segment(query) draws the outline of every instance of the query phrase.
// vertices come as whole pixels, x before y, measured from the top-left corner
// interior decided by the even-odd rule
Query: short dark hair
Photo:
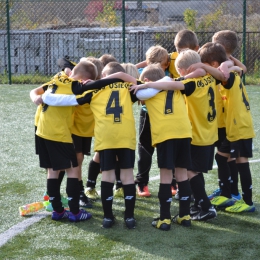
[[[113,55],[109,54],[103,54],[99,59],[103,64],[104,68],[109,62],[118,62],[117,60]]]
[[[179,31],[176,36],[174,40],[174,44],[177,49],[184,49],[188,48],[192,50],[195,50],[198,45],[199,45],[198,40],[196,35],[193,31],[186,29]]]
[[[201,62],[203,63],[207,63],[211,64],[213,62],[217,62],[220,64],[228,59],[224,48],[221,44],[217,43],[208,42],[201,47],[198,52],[201,58]]]
[[[110,75],[114,73],[121,72],[125,72],[125,70],[120,63],[116,62],[109,62],[104,68],[102,72],[102,74]]]

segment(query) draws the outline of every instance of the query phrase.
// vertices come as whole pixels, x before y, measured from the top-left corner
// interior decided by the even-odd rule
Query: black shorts
[[[116,149],[108,149],[100,151],[99,150],[100,161],[100,165],[101,171],[108,171],[114,169],[115,169],[116,161],[118,157],[118,159],[120,167],[120,169],[125,169],[134,168],[135,158],[135,150],[133,150],[125,148],[120,148]]]
[[[170,139],[156,145],[157,151],[157,156],[158,166],[160,169],[163,168],[175,170],[173,169],[177,167],[181,168],[185,168],[187,169],[191,167],[191,158],[190,154],[191,138],[184,138],[182,139]]]
[[[223,128],[218,128],[218,139],[215,143],[215,148],[216,146],[218,150],[224,140],[226,139],[226,129],[225,127]]]
[[[196,172],[201,172],[206,173],[210,170],[212,170],[214,158],[215,148],[213,143],[213,145],[205,146],[200,146],[192,145],[191,143],[191,154],[192,166],[188,170]]]
[[[248,139],[242,139],[237,141],[231,142],[226,139],[224,141],[221,146],[218,150],[219,152],[226,153],[230,154],[230,157],[233,158],[244,157],[248,158],[252,158],[253,157],[252,148],[252,138]]]
[[[50,168],[54,170],[54,171],[59,170],[67,169],[73,167],[77,167],[78,165],[76,154],[73,143],[65,143],[52,141],[44,139],[40,137],[38,137],[40,167],[43,168]]]
[[[82,154],[90,156],[92,154],[90,153],[91,147],[92,137],[82,137],[72,134],[73,143],[75,148],[76,153],[84,153]]]

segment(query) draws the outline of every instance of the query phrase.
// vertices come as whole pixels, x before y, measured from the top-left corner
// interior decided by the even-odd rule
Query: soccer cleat
[[[172,218],[172,222],[186,227],[190,227],[191,225],[191,219],[190,215],[186,215],[182,217],[179,217],[179,215],[176,215],[176,216]]]
[[[102,227],[105,228],[110,228],[114,225],[115,221],[115,218],[110,219],[112,218],[104,218],[102,223]]]
[[[137,194],[141,197],[150,197],[151,195],[150,191],[149,190],[147,185],[142,187],[141,188],[138,184]]]
[[[242,198],[242,197],[240,193],[238,193],[238,195],[231,194],[232,199],[235,201],[241,200]]]
[[[65,218],[68,218],[69,213],[70,212],[64,209],[63,212],[59,213],[55,211],[52,212],[52,220],[58,221]]]
[[[194,205],[190,206],[190,216],[193,216],[197,214],[201,211],[201,207],[198,205]]]
[[[114,191],[114,198],[124,198],[124,191],[122,187],[117,189]]]
[[[175,196],[177,192],[177,188],[176,188],[172,186],[171,187],[172,196]]]
[[[136,224],[136,220],[133,218],[127,218],[126,220],[125,218],[125,223],[127,228],[130,229],[134,229]]]
[[[171,219],[167,219],[161,220],[158,218],[157,218],[152,222],[152,226],[161,230],[166,231],[170,230],[171,226]]]
[[[234,205],[226,208],[225,207],[225,211],[232,213],[251,212],[255,212],[255,208],[254,204],[250,206],[251,205],[246,204],[243,200],[239,200],[237,201],[236,201]]]
[[[89,219],[93,216],[91,214],[86,211],[82,209],[81,208],[78,214],[74,214],[71,212],[69,212],[69,216],[68,217],[69,221],[74,222],[84,221]]]
[[[93,206],[89,199],[88,198],[84,193],[83,191],[80,192],[79,205],[81,207],[88,208],[92,208]]]
[[[94,201],[98,198],[98,194],[95,188],[89,187],[88,186],[85,190],[85,194],[90,200]]]
[[[201,209],[199,213],[195,215],[191,216],[191,219],[197,221],[207,221],[207,220],[215,218],[217,215],[216,209],[212,206],[206,211],[205,211]]]
[[[214,197],[219,196],[221,195],[221,189],[219,188],[215,190],[212,192],[213,193],[208,196],[208,197],[211,201]]]
[[[223,208],[228,207],[234,205],[234,200],[232,198],[228,198],[224,196],[218,196],[214,197],[211,201],[211,204],[215,206],[217,208]]]

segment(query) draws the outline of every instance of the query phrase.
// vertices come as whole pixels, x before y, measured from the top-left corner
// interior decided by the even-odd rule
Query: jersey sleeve
[[[222,86],[226,89],[228,89],[232,88],[233,85],[235,80],[235,76],[234,72],[230,72],[230,76],[228,80],[225,82],[221,82]]]
[[[189,96],[195,91],[196,87],[196,83],[193,81],[187,81],[186,83],[186,79],[184,82],[183,80],[184,87],[185,89],[180,92],[184,94],[187,96]]]
[[[97,89],[101,89],[106,86],[117,82],[124,82],[123,80],[116,78],[113,78],[109,79],[103,79],[95,81],[89,82],[88,82],[85,84],[81,83],[78,81],[76,81],[72,82],[72,92],[76,95],[78,95],[84,93],[85,91]]]

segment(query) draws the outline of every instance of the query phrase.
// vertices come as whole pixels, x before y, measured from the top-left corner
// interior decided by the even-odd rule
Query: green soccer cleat
[[[232,198],[228,198],[224,196],[218,196],[214,197],[211,201],[211,204],[215,206],[217,208],[223,208],[228,207],[234,205],[234,200]]]
[[[98,199],[98,194],[95,188],[89,187],[88,186],[85,190],[85,195],[92,201],[96,201],[97,197]]]
[[[171,226],[171,219],[167,219],[161,220],[158,218],[157,218],[152,222],[152,226],[161,230],[166,231],[170,230]]]
[[[243,200],[238,200],[240,201],[236,201],[234,205],[226,208],[225,211],[232,213],[250,212],[255,212],[256,209],[255,208],[254,204],[250,206],[251,205],[246,204]]]
[[[191,219],[190,215],[186,215],[182,217],[179,217],[179,215],[175,215],[177,216],[173,217],[172,222],[180,225],[186,227],[190,227],[191,225]]]
[[[123,188],[119,188],[115,190],[114,193],[114,198],[124,198],[124,192]]]

